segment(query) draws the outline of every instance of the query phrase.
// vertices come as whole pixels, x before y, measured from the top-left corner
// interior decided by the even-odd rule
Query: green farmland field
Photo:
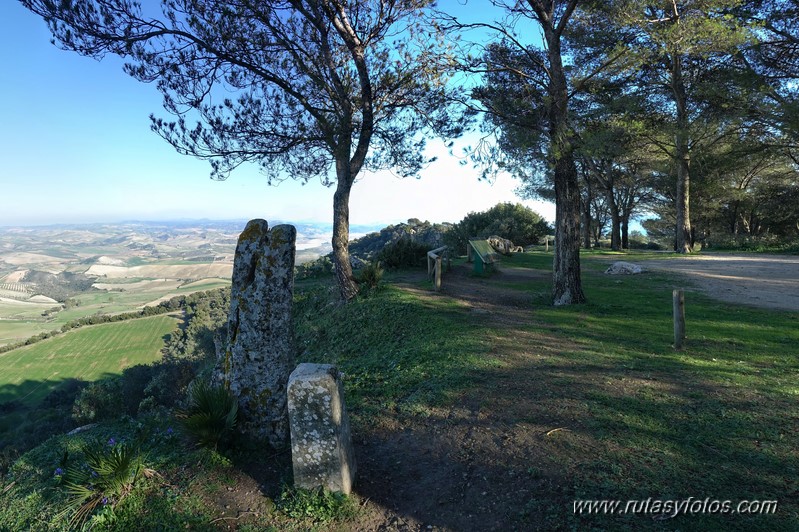
[[[159,358],[165,335],[169,334],[176,327],[177,321],[173,316],[159,316],[84,327],[37,343],[0,354],[0,404],[14,400],[19,401],[28,406],[34,406],[66,379],[76,379],[91,381],[115,374],[132,365],[151,362]]]

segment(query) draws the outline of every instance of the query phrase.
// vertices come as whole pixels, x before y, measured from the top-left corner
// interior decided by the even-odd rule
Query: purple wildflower
[[[114,446],[116,444],[116,440],[112,437],[108,440],[108,445],[110,446]]]
[[[108,503],[108,498],[104,496],[101,502],[103,506],[107,505]]]
[[[60,467],[59,467],[55,469],[54,476],[61,476],[64,474],[64,470]]]

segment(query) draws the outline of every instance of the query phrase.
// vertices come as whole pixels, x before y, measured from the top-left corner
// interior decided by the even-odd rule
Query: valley
[[[247,221],[133,222],[114,224],[65,225],[32,227],[0,227],[0,346],[17,343],[37,334],[60,329],[66,322],[97,314],[113,314],[137,310],[179,296],[229,285],[237,239]],[[300,264],[314,259],[330,251],[328,227],[323,224],[299,224],[296,263]]]

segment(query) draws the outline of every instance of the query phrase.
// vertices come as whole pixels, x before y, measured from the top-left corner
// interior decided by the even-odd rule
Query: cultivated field
[[[57,226],[30,228],[0,228],[0,346],[22,341],[37,334],[58,329],[71,320],[95,314],[112,314],[134,311],[177,296],[229,285],[238,235],[245,225],[245,221],[217,222],[198,221],[174,223],[133,223],[109,225]],[[326,251],[314,246],[327,240],[325,227],[299,226],[297,263],[314,259]]]
[[[134,311],[173,297],[229,284],[236,241],[244,222],[198,224],[130,224],[0,229],[0,346],[22,341],[39,333],[60,329],[66,322],[95,314],[112,314]]]
[[[16,400],[32,407],[65,380],[70,379],[93,381],[109,375],[118,374],[131,365],[151,362],[158,359],[166,335],[176,328],[177,320],[174,316],[159,316],[84,327],[29,346],[22,347],[0,355],[0,403]]]

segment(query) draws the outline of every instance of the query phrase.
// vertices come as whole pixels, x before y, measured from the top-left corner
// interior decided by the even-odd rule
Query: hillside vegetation
[[[41,530],[65,528],[64,493],[53,474],[66,450],[79,457],[81,441],[135,441],[159,476],[141,481],[120,504],[93,521],[97,530],[128,530],[138,527],[263,530],[273,529],[362,530],[402,521],[411,529],[435,527],[459,530],[480,526],[502,529],[748,530],[790,530],[799,517],[797,434],[797,314],[727,305],[691,293],[687,312],[689,336],[684,351],[671,348],[671,291],[676,279],[660,273],[611,279],[601,274],[609,258],[588,253],[584,260],[590,304],[566,308],[550,307],[549,254],[534,252],[504,260],[499,274],[474,278],[459,264],[445,276],[443,293],[434,293],[422,270],[388,272],[384,284],[346,305],[338,305],[332,280],[326,276],[301,282],[296,289],[295,320],[300,361],[336,363],[343,371],[359,466],[355,510],[327,513],[321,499],[293,493],[287,451],[266,452],[255,443],[238,440],[220,454],[196,449],[173,428],[179,426],[168,410],[140,410],[138,418],[113,418],[77,437],[58,436],[17,460],[0,485],[9,504],[0,509],[0,528]],[[690,513],[667,517],[650,514],[591,515],[574,513],[575,499],[687,499],[778,500],[775,514],[734,515]]]

